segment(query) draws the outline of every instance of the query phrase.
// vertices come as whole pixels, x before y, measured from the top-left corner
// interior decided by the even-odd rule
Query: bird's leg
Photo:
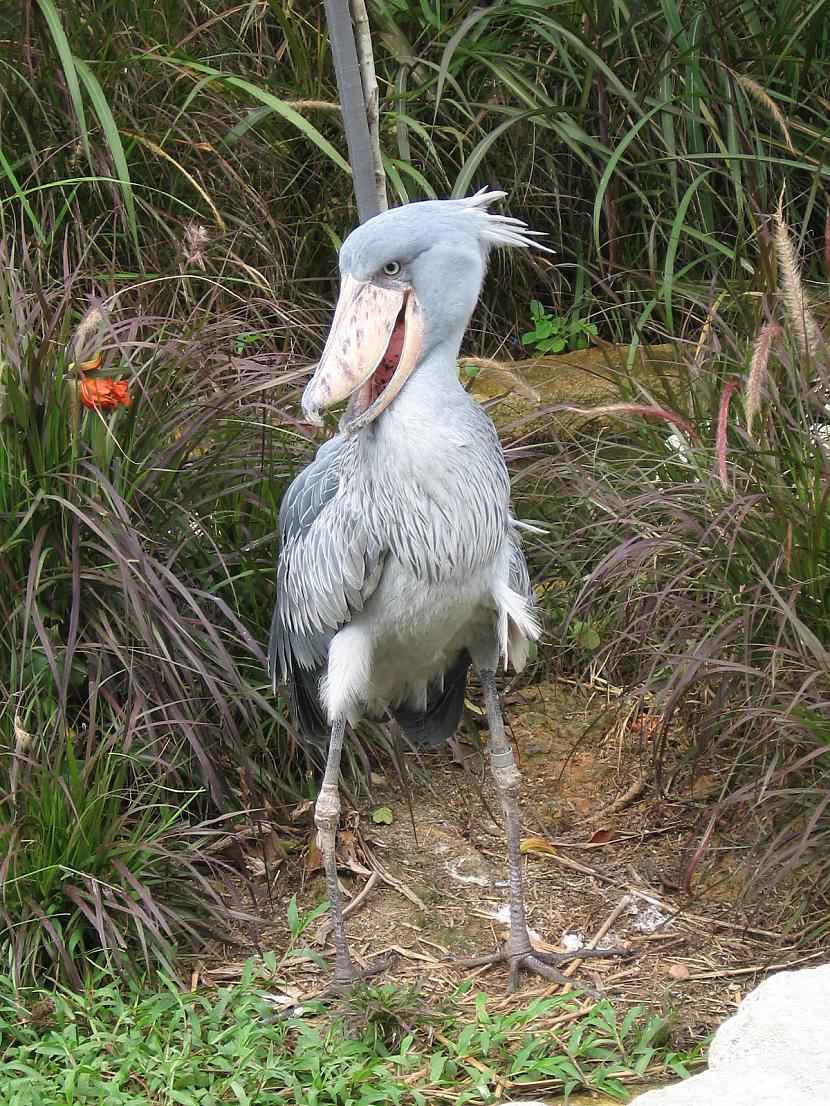
[[[467,961],[467,967],[506,961],[508,965],[508,982],[506,994],[511,994],[517,987],[520,967],[533,972],[554,982],[567,983],[574,982],[557,968],[559,964],[578,958],[626,954],[621,950],[580,950],[572,954],[553,954],[534,949],[531,943],[526,920],[523,894],[520,843],[519,800],[521,776],[506,734],[498,696],[494,670],[481,669],[479,674],[484,696],[491,737],[490,752],[491,766],[504,817],[507,844],[510,928],[506,944],[496,952]],[[584,984],[576,984],[599,998],[596,990]]]
[[[339,770],[345,730],[345,717],[339,717],[333,722],[323,780],[315,805],[315,823],[318,833],[318,844],[323,858],[328,895],[333,926],[333,936],[336,954],[333,976],[335,984],[348,984],[358,978],[349,950],[337,873],[336,848],[336,836],[340,817]]]
[[[532,953],[532,948],[527,927],[523,895],[520,843],[519,803],[521,774],[516,764],[512,749],[507,738],[499,702],[494,671],[484,670],[480,673],[491,736],[490,751],[491,768],[503,811],[507,845],[510,929],[506,950],[511,957]]]
[[[339,717],[333,722],[324,775],[315,806],[315,823],[318,833],[318,845],[322,854],[333,928],[333,937],[335,948],[335,965],[333,973],[333,984],[316,997],[324,1000],[360,979],[371,978],[384,970],[392,959],[391,955],[378,958],[365,969],[360,971],[355,967],[349,949],[337,872],[336,837],[340,817],[339,770],[345,730],[345,718]]]

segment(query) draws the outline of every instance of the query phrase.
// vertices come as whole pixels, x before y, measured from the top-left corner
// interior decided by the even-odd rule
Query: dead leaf
[[[601,828],[592,833],[588,840],[587,844],[598,844],[603,845],[609,843],[615,839],[615,831],[607,828]]]
[[[261,846],[263,858],[266,864],[276,867],[287,859],[287,854],[285,849],[276,830],[272,828],[261,838]]]
[[[530,837],[528,838],[523,838],[520,843],[520,851],[522,854],[533,853],[539,853],[547,855],[556,855],[556,851],[552,845],[544,838],[540,837]]]
[[[336,851],[338,868],[346,868],[353,873],[364,877],[371,875],[371,870],[364,864],[364,855],[355,832],[347,827],[338,832]]]
[[[452,763],[459,766],[464,767],[470,757],[475,755],[477,751],[477,747],[467,740],[455,734],[448,742],[452,755]]]
[[[371,770],[370,775],[370,782],[372,786],[384,786],[389,782],[386,776]]]
[[[317,834],[315,829],[310,835],[309,839],[306,863],[306,872],[313,873],[324,868],[322,855],[317,843]]]
[[[53,1019],[56,1008],[55,1002],[50,998],[45,998],[34,1003],[27,1015],[24,1015],[22,1020],[33,1023],[38,1028],[48,1028],[52,1027],[56,1024]]]

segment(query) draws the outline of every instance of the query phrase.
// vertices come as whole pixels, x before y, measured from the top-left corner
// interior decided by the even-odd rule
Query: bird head
[[[505,197],[505,192],[482,190],[470,197],[454,200],[433,200],[416,202],[381,213],[354,230],[345,240],[340,251],[341,288],[332,324],[319,364],[304,392],[301,405],[307,420],[320,425],[321,411],[350,399],[340,426],[342,433],[352,433],[376,419],[397,395],[420,363],[445,342],[453,364],[464,332],[478,299],[491,246],[525,247],[537,244],[522,221],[487,211],[490,204]]]

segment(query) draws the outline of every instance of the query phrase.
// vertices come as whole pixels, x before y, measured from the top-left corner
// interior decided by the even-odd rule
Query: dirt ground
[[[572,969],[622,1008],[632,1004],[674,1012],[674,1024],[688,1043],[701,1039],[734,1010],[744,994],[777,966],[806,963],[820,954],[780,938],[774,920],[780,904],[770,900],[750,913],[736,904],[741,872],[757,830],[742,812],[718,822],[709,838],[700,800],[720,791],[718,764],[699,765],[660,798],[652,789],[650,718],[633,722],[622,704],[598,692],[590,696],[561,685],[542,684],[507,693],[504,706],[523,776],[522,818],[528,922],[540,947],[560,950],[587,942],[630,949],[628,960],[584,961]],[[507,886],[499,808],[483,752],[461,739],[456,746],[410,754],[409,783],[373,774],[372,791],[353,806],[345,796],[339,847],[342,882],[347,896],[347,925],[356,959],[364,964],[389,951],[398,954],[385,978],[397,981],[428,979],[432,994],[451,993],[466,976],[492,996],[491,1010],[506,1009],[557,989],[537,977],[523,974],[519,993],[503,999],[506,971],[500,966],[469,970],[452,961],[492,950],[507,932]],[[261,948],[281,952],[288,946],[287,906],[296,892],[301,915],[326,898],[309,803],[295,810],[295,836],[284,859],[272,847],[268,876],[256,847],[249,858],[263,913],[274,918],[260,933]],[[287,998],[309,998],[325,984],[325,975],[312,959],[291,959]],[[200,962],[206,981],[232,981],[250,950],[226,949]],[[306,930],[304,941],[327,956],[332,953],[326,916]],[[475,731],[483,721],[470,711],[466,725]]]

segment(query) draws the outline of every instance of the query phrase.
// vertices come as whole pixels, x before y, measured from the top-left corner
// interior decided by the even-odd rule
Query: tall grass
[[[571,610],[560,609],[564,630],[591,627],[594,670],[627,687],[663,723],[654,746],[656,767],[664,781],[684,766],[667,742],[671,721],[683,718],[703,747],[715,746],[731,764],[713,813],[739,803],[754,810],[767,828],[745,876],[751,897],[787,880],[799,890],[790,904],[790,923],[806,913],[812,933],[824,928],[830,879],[827,767],[830,754],[830,631],[826,614],[830,608],[830,364],[823,335],[811,315],[805,341],[805,297],[791,233],[777,215],[781,290],[753,300],[755,343],[736,333],[717,311],[703,344],[678,357],[677,371],[647,384],[632,374],[620,379],[621,399],[613,424],[590,423],[537,462],[535,494],[556,496],[556,522],[543,554],[564,582]],[[669,420],[640,417],[646,399]]]
[[[41,970],[47,951],[62,972],[94,946],[117,966],[144,934],[145,958],[170,957],[178,936],[207,927],[215,910],[192,909],[209,885],[197,874],[208,861],[212,834],[199,826],[218,812],[246,809],[268,819],[298,789],[290,757],[294,734],[267,686],[262,649],[271,599],[278,501],[305,436],[276,403],[298,373],[282,367],[301,325],[251,280],[214,272],[211,261],[166,281],[127,282],[113,295],[89,298],[90,280],[68,264],[60,284],[22,236],[5,239],[0,307],[2,350],[0,509],[0,709],[3,866],[0,941],[11,943],[17,972]],[[123,380],[132,402],[111,411],[84,405],[84,378]],[[229,285],[237,307],[225,306]]]
[[[565,0],[474,6],[467,0],[414,6],[379,0],[370,6],[381,95],[381,139],[391,186],[397,200],[465,192],[479,182],[499,183],[510,191],[512,210],[547,232],[560,258],[556,271],[521,269],[492,289],[494,326],[509,331],[532,294],[558,309],[582,294],[602,300],[605,337],[627,328],[626,306],[649,334],[676,333],[686,317],[684,297],[703,300],[712,280],[750,283],[765,262],[758,235],[786,177],[814,232],[822,231],[820,197],[827,183],[828,37],[821,1],[789,6],[763,0],[714,6],[698,0],[594,4]],[[1,177],[36,235],[46,206],[58,225],[107,223],[93,253],[102,266],[162,272],[175,255],[187,221],[201,222],[285,293],[294,277],[332,279],[331,246],[355,219],[321,7],[312,3],[245,5],[211,16],[178,4],[57,7],[52,0],[39,0],[24,14],[7,13]]]
[[[424,187],[461,193],[477,180],[498,181],[510,189],[514,208],[547,233],[560,258],[551,288],[545,278],[534,285],[544,302],[570,306],[586,271],[590,296],[607,305],[603,332],[625,337],[611,304],[632,309],[650,334],[678,335],[688,295],[705,302],[709,282],[753,283],[763,213],[773,209],[785,177],[819,232],[823,213],[814,200],[827,182],[827,53],[830,40],[821,2],[786,6],[757,0],[716,6],[700,2],[528,2],[474,6],[468,2],[414,7],[379,1],[374,7],[380,41],[378,69],[387,92],[386,143],[393,178],[407,195],[419,195]],[[514,276],[524,303],[529,298],[524,276]]]

